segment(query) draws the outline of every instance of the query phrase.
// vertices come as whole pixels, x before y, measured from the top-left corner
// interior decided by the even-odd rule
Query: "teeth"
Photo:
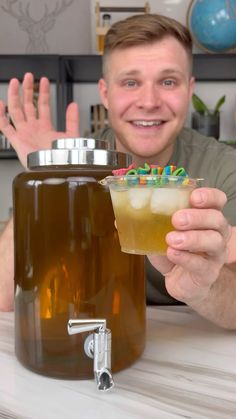
[[[134,124],[138,126],[157,126],[161,124],[161,121],[133,121]]]

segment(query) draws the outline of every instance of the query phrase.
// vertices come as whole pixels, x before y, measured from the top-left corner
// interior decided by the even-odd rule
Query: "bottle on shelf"
[[[102,54],[104,51],[104,39],[106,34],[108,30],[111,25],[111,15],[107,13],[102,15],[102,26],[96,28],[97,36],[97,50],[99,54]]]

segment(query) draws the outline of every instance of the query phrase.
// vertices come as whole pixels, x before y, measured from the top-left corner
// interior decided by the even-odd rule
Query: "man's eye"
[[[171,79],[167,79],[163,81],[163,85],[169,87],[174,86],[175,85],[175,81]]]
[[[130,87],[135,87],[137,84],[138,83],[134,80],[129,80],[125,81],[125,86]]]

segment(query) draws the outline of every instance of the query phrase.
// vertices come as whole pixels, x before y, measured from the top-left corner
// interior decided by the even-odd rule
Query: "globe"
[[[236,0],[193,0],[189,7],[187,19],[189,28],[192,34],[194,40],[197,45],[211,52],[219,53],[227,51],[236,47]]]

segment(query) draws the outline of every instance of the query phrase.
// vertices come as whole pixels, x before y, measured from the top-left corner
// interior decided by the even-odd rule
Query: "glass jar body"
[[[106,170],[86,169],[70,170],[41,170],[23,173],[17,176],[14,181],[14,229],[15,251],[15,334],[16,354],[21,363],[31,370],[49,376],[61,378],[89,378],[93,376],[93,361],[84,353],[84,343],[88,333],[69,336],[67,332],[67,321],[72,318],[103,318],[107,320],[107,326],[112,332],[112,369],[114,373],[133,363],[142,354],[145,343],[145,305],[144,261],[142,256],[129,255],[121,252],[117,232],[114,225],[114,215],[108,189],[96,182],[111,173]]]

